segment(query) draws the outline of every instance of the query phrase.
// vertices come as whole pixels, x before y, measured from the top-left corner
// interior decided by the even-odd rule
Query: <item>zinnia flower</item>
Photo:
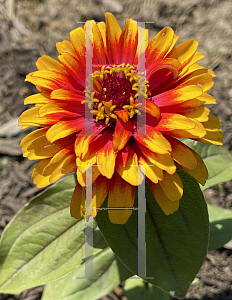
[[[93,21],[88,21],[84,28],[77,28],[70,33],[71,43],[65,40],[57,44],[59,62],[45,55],[38,59],[36,63],[38,70],[28,75],[25,80],[34,84],[40,92],[25,99],[25,104],[35,104],[35,107],[28,109],[20,116],[19,123],[24,128],[30,126],[41,127],[26,136],[21,143],[23,155],[33,160],[40,159],[33,172],[32,178],[37,187],[44,187],[56,181],[64,175],[76,171],[77,175],[77,183],[71,202],[71,215],[78,218],[85,214],[85,178],[88,167],[92,166],[93,194],[92,215],[96,217],[97,211],[108,194],[108,208],[123,208],[125,209],[108,211],[111,222],[121,224],[126,223],[132,213],[134,202],[136,187],[141,184],[145,176],[156,200],[163,211],[167,215],[176,211],[183,193],[183,185],[176,171],[177,165],[204,186],[207,176],[207,170],[200,156],[180,141],[179,138],[188,138],[199,142],[220,145],[222,144],[221,123],[218,118],[210,114],[209,109],[204,105],[216,103],[215,99],[206,92],[213,86],[214,73],[196,63],[204,56],[197,51],[198,43],[192,39],[175,46],[178,38],[170,27],[163,28],[148,44],[148,31],[138,26],[137,22],[131,19],[126,20],[123,31],[112,14],[106,12],[106,23],[102,22],[97,24]],[[92,74],[86,78],[86,29],[88,22],[92,22]],[[138,31],[145,37],[145,56],[146,74],[139,73],[138,42]],[[145,117],[146,121],[144,135],[139,134],[140,129],[136,120],[140,117]],[[86,114],[86,106],[89,111],[88,118]],[[141,102],[141,94],[145,98]]]

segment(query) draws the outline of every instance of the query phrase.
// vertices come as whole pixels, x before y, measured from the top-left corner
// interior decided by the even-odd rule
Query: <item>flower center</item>
[[[102,88],[102,93],[96,93],[94,97],[100,101],[98,102],[107,101],[105,102],[110,101],[112,100],[112,104],[115,105],[118,109],[122,109],[123,106],[130,103],[130,98],[132,95],[133,99],[136,93],[135,90],[132,90],[132,85],[127,78],[117,77],[114,76],[109,74],[105,80],[99,80],[101,84]]]
[[[96,122],[105,119],[105,123],[114,122],[118,118],[117,111],[123,110],[127,112],[129,117],[133,118],[136,113],[140,114],[138,108],[142,103],[138,103],[137,99],[148,98],[147,91],[148,83],[143,76],[138,73],[136,67],[129,65],[121,64],[123,65],[106,66],[102,66],[100,72],[99,70],[92,73],[93,91],[91,94],[91,90],[87,85],[86,92],[86,99],[82,103],[87,102],[90,109],[91,109]]]

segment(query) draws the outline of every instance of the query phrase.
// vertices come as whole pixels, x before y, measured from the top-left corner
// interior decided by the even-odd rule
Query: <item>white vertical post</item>
[[[138,22],[138,91],[140,91],[140,93],[138,96],[138,103],[142,103],[142,106],[145,107],[146,103],[146,98],[145,100],[146,92],[145,86],[146,76],[146,60],[145,49],[146,51],[145,44],[145,23],[143,22]],[[140,115],[138,113],[137,117],[138,135],[142,136],[146,135],[146,114],[144,111],[144,113]]]
[[[85,103],[85,135],[89,135],[93,134],[93,128],[89,129],[86,133],[88,122],[93,119],[93,115],[90,111],[90,109],[88,103],[89,99],[86,97],[88,93],[89,94],[90,94],[92,98],[93,90],[93,81],[92,74],[93,70],[92,69],[93,51],[93,47],[92,28],[92,22],[86,22],[86,32],[85,47],[86,65],[85,86],[85,91],[86,89],[85,96],[85,100],[87,100]]]

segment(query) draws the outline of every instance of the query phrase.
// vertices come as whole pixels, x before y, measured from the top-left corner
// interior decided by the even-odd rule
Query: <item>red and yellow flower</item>
[[[209,109],[204,105],[216,103],[215,99],[206,92],[213,86],[214,73],[196,63],[204,56],[197,51],[198,43],[192,39],[175,46],[178,38],[170,27],[163,28],[148,44],[149,32],[139,27],[133,19],[127,19],[123,30],[121,30],[114,16],[106,12],[106,22],[92,23],[92,42],[93,48],[91,77],[86,78],[86,28],[77,28],[70,33],[71,43],[66,40],[57,44],[59,62],[47,56],[42,56],[36,63],[38,71],[29,74],[25,80],[34,84],[40,92],[25,99],[25,104],[36,104],[33,108],[27,110],[20,116],[19,123],[24,128],[30,126],[41,127],[26,136],[21,143],[23,154],[30,159],[40,159],[33,172],[32,178],[37,187],[44,187],[56,181],[64,175],[76,171],[78,180],[71,203],[71,215],[79,219],[85,212],[85,180],[87,169],[92,165],[93,177],[93,186],[92,215],[96,217],[97,211],[108,195],[108,208],[133,208],[136,188],[146,178],[156,200],[166,215],[177,211],[183,192],[183,185],[175,170],[177,166],[196,179],[199,183],[204,184],[207,178],[207,170],[200,156],[180,141],[179,138],[189,138],[196,141],[218,145],[222,145],[221,123],[218,118],[210,114]],[[146,75],[139,72],[138,43],[138,32],[142,33],[145,38]],[[132,210],[117,210],[109,209],[109,217],[112,223],[124,224],[130,217]],[[140,134],[137,116],[146,118],[144,134]],[[86,117],[86,106],[89,110],[90,119]],[[143,95],[143,101],[139,101]]]

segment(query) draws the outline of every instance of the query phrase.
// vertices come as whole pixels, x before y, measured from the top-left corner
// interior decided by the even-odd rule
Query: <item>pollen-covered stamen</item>
[[[111,117],[112,118],[117,119],[117,117],[114,113],[113,115],[113,110],[115,109],[116,105],[112,105],[112,101],[106,102],[104,101],[98,105],[98,110],[92,110],[93,115],[96,116],[96,121],[101,120],[106,118],[105,123],[108,124],[108,123]]]
[[[94,93],[91,93],[89,88],[86,88],[87,97],[82,103],[88,102],[88,107],[93,108],[92,112],[97,121],[105,119],[105,123],[108,124],[111,119],[117,119],[117,111],[124,109],[128,110],[128,114],[130,118],[133,118],[135,114],[140,114],[138,107],[143,103],[135,103],[136,98],[147,99],[148,95],[147,91],[148,83],[140,72],[138,72],[136,67],[129,65],[121,64],[123,65],[106,66],[102,66],[101,70],[95,71],[92,75]]]
[[[140,115],[141,115],[140,110],[139,112],[138,107],[142,105],[142,103],[134,104],[134,99],[132,96],[130,99],[130,105],[125,105],[124,104],[123,109],[128,109],[129,113],[129,117],[132,118],[135,114],[136,113]]]
[[[116,105],[112,105],[112,100],[108,102],[103,101],[103,103],[105,111],[106,122],[105,120],[105,122],[107,125],[111,117],[112,118],[117,119],[117,117],[114,113],[113,115],[113,111],[116,107]]]
[[[85,97],[86,99],[81,102],[81,104],[88,103],[88,108],[91,109],[92,109],[93,105],[93,103],[95,103],[99,102],[99,100],[94,98],[95,91],[91,93],[92,92],[85,91]]]

